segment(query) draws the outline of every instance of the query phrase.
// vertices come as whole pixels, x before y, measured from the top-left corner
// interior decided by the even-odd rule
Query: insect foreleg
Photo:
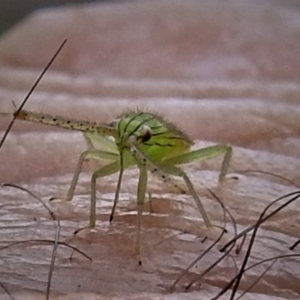
[[[92,149],[94,150],[89,150],[82,152],[78,160],[72,180],[66,198],[56,197],[51,197],[50,201],[58,199],[60,200],[71,201],[74,195],[74,193],[82,168],[83,162],[88,159],[103,160],[114,160],[114,161],[118,159],[118,155],[114,153],[98,150],[96,150]]]
[[[147,169],[143,166],[138,165],[140,166],[139,167],[140,172],[138,185],[137,194],[137,218],[136,231],[135,252],[138,258],[139,265],[143,264],[142,263],[140,255],[140,237],[141,219],[143,211],[143,208],[146,191],[147,185]]]
[[[120,170],[119,161],[116,161],[94,172],[91,179],[91,199],[90,214],[90,218],[88,227],[81,228],[75,231],[75,235],[76,234],[80,231],[87,228],[91,229],[95,227],[96,213],[96,181],[98,178],[108,176],[113,174],[119,171]]]
[[[120,155],[119,170],[120,171],[119,174],[115,196],[113,205],[109,220],[111,222],[112,222],[114,215],[114,211],[115,213],[116,206],[118,202],[120,189],[121,187],[122,178],[124,169],[123,160],[123,154],[121,151]]]
[[[145,196],[147,185],[147,171],[149,171],[160,178],[164,182],[168,183],[172,185],[181,192],[184,193],[186,192],[179,187],[179,186],[175,184],[169,176],[165,172],[160,169],[160,167],[153,162],[148,158],[146,156],[133,142],[130,142],[131,148],[131,153],[134,158],[135,159],[140,171],[139,181],[138,183],[137,200],[138,206],[137,218],[136,237],[135,250],[139,260],[139,264],[141,264],[140,253],[140,237],[141,217],[142,215]]]

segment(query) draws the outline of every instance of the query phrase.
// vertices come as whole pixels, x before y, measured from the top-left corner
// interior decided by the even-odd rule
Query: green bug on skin
[[[221,170],[219,176],[219,181],[223,180],[227,172],[232,150],[231,146],[217,145],[191,151],[192,141],[172,124],[155,114],[147,112],[129,112],[124,114],[118,119],[109,124],[100,124],[86,121],[70,120],[57,116],[21,110],[13,116],[17,119],[31,121],[73,130],[82,131],[90,147],[80,155],[69,190],[65,199],[67,202],[72,200],[84,159],[91,159],[109,161],[107,165],[95,171],[91,178],[91,202],[89,223],[87,227],[78,229],[76,233],[83,229],[91,229],[95,227],[96,215],[96,182],[98,178],[107,176],[119,172],[119,176],[113,206],[110,217],[112,222],[119,195],[123,172],[126,168],[136,165],[139,169],[139,178],[137,192],[137,201],[138,207],[136,232],[135,251],[141,265],[140,244],[140,235],[141,219],[147,186],[147,172],[149,171],[160,178],[163,182],[171,185],[183,193],[187,193],[193,197],[207,227],[213,226],[188,176],[178,165],[206,160],[215,156],[224,155]],[[184,190],[175,183],[173,176],[182,178],[188,190]],[[103,148],[110,150],[105,152]]]

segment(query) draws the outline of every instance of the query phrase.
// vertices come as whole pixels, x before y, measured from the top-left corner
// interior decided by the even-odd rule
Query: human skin
[[[109,122],[129,108],[143,108],[158,112],[191,136],[197,148],[210,144],[225,143],[234,146],[231,170],[237,179],[230,177],[220,185],[217,180],[221,160],[215,160],[184,166],[211,217],[215,223],[223,220],[222,210],[205,188],[211,188],[231,211],[241,229],[254,223],[265,206],[278,197],[297,189],[290,184],[273,176],[258,174],[238,174],[237,171],[253,169],[276,173],[299,184],[299,93],[297,60],[290,60],[294,55],[294,47],[287,47],[285,56],[269,50],[264,54],[262,49],[272,49],[272,45],[286,45],[286,40],[296,44],[297,28],[268,38],[252,36],[257,47],[249,48],[235,45],[236,37],[229,34],[223,24],[227,20],[230,28],[230,19],[214,17],[221,23],[210,23],[208,17],[201,28],[202,46],[201,51],[191,42],[198,31],[187,34],[178,32],[170,25],[161,25],[164,30],[157,31],[153,25],[153,33],[162,44],[150,38],[143,43],[138,39],[130,43],[111,32],[124,33],[120,15],[126,20],[131,7],[119,6],[118,19],[109,18],[110,8],[105,6],[107,23],[91,10],[85,20],[85,26],[76,31],[75,21],[78,14],[85,16],[86,10],[54,11],[44,12],[16,27],[1,40],[0,58],[2,63],[0,74],[0,112],[13,112],[12,100],[19,104],[55,50],[66,36],[69,40],[67,45],[28,102],[25,109],[82,119]],[[68,263],[69,252],[62,249],[56,263],[57,273],[53,278],[52,293],[63,299],[76,297],[74,290],[87,297],[101,297],[112,292],[122,299],[129,293],[132,300],[142,294],[163,298],[180,273],[212,241],[202,244],[201,239],[207,232],[190,197],[176,194],[172,188],[152,179],[149,189],[153,195],[155,216],[147,214],[149,207],[146,203],[142,226],[143,267],[137,268],[133,250],[135,215],[127,212],[135,210],[137,171],[133,169],[125,172],[119,203],[114,222],[109,227],[108,219],[117,177],[101,178],[98,184],[98,202],[96,232],[79,238],[72,238],[72,232],[88,222],[90,183],[90,174],[98,165],[93,162],[88,162],[80,179],[74,200],[70,204],[54,203],[50,205],[63,222],[62,239],[73,243],[93,257],[92,264],[77,255],[74,263]],[[0,181],[24,185],[45,200],[53,196],[65,196],[78,156],[86,148],[82,134],[23,122],[17,122],[0,152]],[[13,189],[1,188],[2,216],[12,216],[3,220],[7,230],[1,241],[15,240],[34,238],[53,238],[53,223],[43,208],[26,195]],[[7,263],[1,280],[10,290],[24,294],[30,289],[44,292],[47,279],[48,261],[51,256],[51,246],[39,249],[17,247],[11,252],[5,252]],[[287,249],[297,239],[299,230],[299,205],[294,203],[266,224],[251,258],[252,262],[275,255],[291,253]],[[272,273],[253,290],[262,296],[295,297],[299,291],[296,283],[300,275],[294,267],[299,261],[291,259],[274,265]],[[227,261],[204,280],[203,290],[196,286],[195,290],[202,299],[211,298],[234,271],[233,265]],[[230,45],[238,47],[229,67],[227,55],[217,61],[224,49],[220,45],[220,37],[227,35]],[[167,21],[161,24],[173,24],[169,18],[161,16],[166,11],[158,6],[147,20],[151,24],[157,24],[157,20]],[[220,255],[215,249],[197,269],[202,269]],[[178,287],[178,292],[200,271],[194,268]],[[254,277],[246,275],[240,288],[245,289]],[[9,117],[1,117],[0,128],[4,131],[9,121]],[[282,17],[282,8],[275,6],[273,13]],[[267,28],[276,30],[276,18]],[[211,49],[215,49],[213,60],[208,60]],[[203,11],[223,10],[207,6]],[[232,226],[224,240],[232,238]],[[25,261],[13,261],[21,254]],[[108,25],[102,33],[101,21]],[[197,51],[204,52],[198,57],[192,59]],[[135,11],[136,25],[141,21]],[[253,18],[259,20],[260,14],[253,14]],[[217,28],[224,28],[219,36]],[[85,43],[78,35],[86,37]],[[197,60],[202,61],[196,69]],[[235,16],[237,9],[230,12]],[[236,259],[241,263],[242,256]],[[8,263],[12,258],[14,265]],[[96,35],[94,44],[90,44]],[[47,257],[47,263],[41,263]]]

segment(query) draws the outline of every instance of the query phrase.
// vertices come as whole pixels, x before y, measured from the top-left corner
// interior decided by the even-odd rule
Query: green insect
[[[87,227],[79,229],[75,232],[88,228],[91,229],[95,227],[96,215],[96,179],[119,172],[119,176],[113,206],[110,217],[112,222],[119,195],[121,186],[123,171],[130,166],[137,166],[139,170],[139,177],[137,191],[137,218],[135,252],[141,265],[140,246],[140,232],[142,211],[147,187],[148,171],[159,177],[165,183],[174,187],[182,193],[187,193],[193,197],[207,227],[213,226],[188,176],[178,165],[201,161],[220,155],[224,155],[219,180],[223,180],[227,172],[232,151],[231,147],[224,145],[217,145],[192,151],[190,149],[193,143],[184,133],[158,115],[147,112],[129,112],[122,115],[116,120],[108,124],[101,124],[84,121],[70,120],[56,116],[22,110],[14,115],[15,118],[74,130],[82,131],[89,145],[89,149],[80,155],[70,187],[67,194],[66,201],[72,200],[83,162],[87,159],[103,160],[108,162],[105,166],[95,171],[91,178],[91,202],[89,223]],[[173,177],[181,177],[186,185],[184,189],[175,182]]]

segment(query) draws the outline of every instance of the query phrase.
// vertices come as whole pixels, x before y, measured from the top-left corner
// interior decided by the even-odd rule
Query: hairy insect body
[[[128,146],[127,139],[134,137],[136,143],[140,149],[147,157],[156,162],[161,162],[170,157],[173,157],[188,152],[193,143],[184,133],[174,127],[174,125],[168,123],[161,118],[154,114],[142,112],[131,112],[122,116],[122,117],[116,125],[116,128],[119,133],[116,143],[118,145],[125,143],[124,147]]]
[[[218,145],[192,151],[190,149],[193,143],[185,134],[156,114],[147,112],[129,112],[122,115],[116,120],[107,125],[94,122],[71,120],[56,116],[22,110],[14,114],[15,118],[83,132],[88,145],[88,150],[83,152],[79,158],[67,196],[66,201],[72,200],[83,162],[87,159],[103,160],[109,162],[105,166],[95,171],[91,178],[91,197],[90,220],[87,228],[94,228],[96,221],[96,179],[120,172],[116,190],[114,202],[110,217],[112,221],[118,200],[121,186],[123,172],[126,168],[136,165],[139,169],[139,177],[137,191],[138,214],[137,218],[136,251],[140,261],[140,225],[148,179],[147,171],[151,172],[165,183],[173,186],[181,193],[187,193],[192,196],[200,212],[207,227],[213,226],[189,178],[179,165],[208,159],[220,155],[224,155],[221,171],[219,177],[220,182],[227,173],[228,166],[232,151],[230,146]],[[181,188],[174,180],[174,176],[182,179],[185,184],[185,189]]]

